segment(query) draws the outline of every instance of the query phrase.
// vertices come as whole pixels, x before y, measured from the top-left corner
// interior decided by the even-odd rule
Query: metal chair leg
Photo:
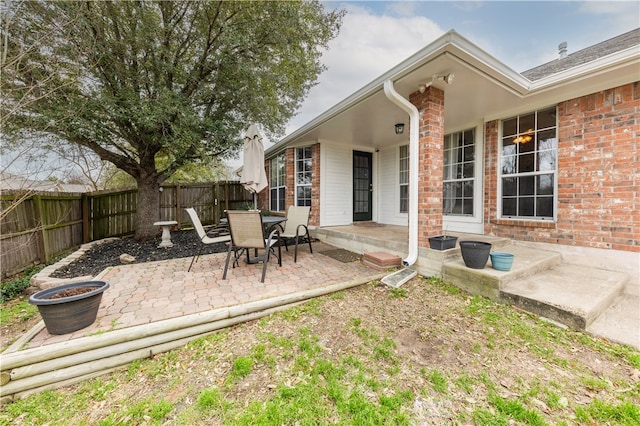
[[[226,260],[222,279],[226,279],[231,253],[232,251],[236,252],[233,249],[233,244],[234,243],[230,242]]]
[[[264,283],[265,278],[266,274],[266,269],[268,265],[269,256],[271,249],[270,247],[267,247],[265,251],[265,257],[263,261],[263,266],[262,277],[260,282]]]
[[[198,260],[202,250],[202,246],[203,248],[202,243],[199,247],[197,254],[193,257],[189,267],[188,270],[189,273],[194,261],[197,261],[197,258]]]

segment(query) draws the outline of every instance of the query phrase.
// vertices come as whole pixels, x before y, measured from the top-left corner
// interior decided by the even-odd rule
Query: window
[[[443,205],[443,212],[445,215],[474,216],[475,157],[475,129],[470,129],[463,131],[450,134],[445,136],[444,147]]]
[[[312,194],[312,147],[296,148],[296,205],[301,206],[311,206]]]
[[[502,217],[537,219],[554,219],[554,205],[557,159],[557,138],[556,107],[549,109],[511,118],[502,122],[501,161],[501,168],[500,172],[501,184]]]
[[[408,202],[409,180],[409,145],[404,145],[399,147],[399,213],[408,213]]]
[[[270,160],[270,210],[275,211],[285,211],[285,158],[284,154],[280,154]]]

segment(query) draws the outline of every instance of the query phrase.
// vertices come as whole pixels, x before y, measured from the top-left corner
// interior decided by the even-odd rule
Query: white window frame
[[[480,234],[484,233],[484,153],[484,122],[479,122],[474,124],[470,123],[461,127],[452,129],[447,135],[451,133],[461,132],[473,129],[475,137],[475,155],[476,159],[474,167],[474,174],[475,178],[474,189],[474,216],[448,215],[442,214],[443,222],[443,230]]]
[[[285,211],[286,205],[286,168],[284,152],[270,159],[270,174],[269,197],[269,206],[271,211]],[[274,201],[277,208],[274,210]]]
[[[478,179],[478,151],[476,129],[477,128],[473,127],[445,135],[445,140],[443,149],[445,157],[449,155],[449,164],[454,167],[457,173],[458,165],[461,166],[464,173],[464,163],[469,163],[473,164],[473,176],[455,176],[447,177],[448,167],[446,161],[443,162],[443,215],[453,217],[475,217],[479,214],[477,213],[478,203],[476,203]],[[471,180],[473,184],[473,192],[470,197],[472,201],[472,212],[463,214],[449,213],[445,212],[445,199],[446,183],[452,183],[459,182],[463,184]],[[456,153],[461,151],[464,155],[465,146],[471,146],[469,145],[456,146],[452,149],[446,150],[446,140],[449,138],[460,137],[464,137],[467,132],[471,132],[472,145],[474,150],[474,156],[471,161],[467,161],[463,158],[459,161]],[[457,197],[452,199],[457,201]]]
[[[409,144],[398,146],[398,183],[398,213],[403,214],[408,214],[409,194],[409,163],[410,157]],[[402,190],[404,186],[406,189],[406,200],[405,209],[403,210]],[[406,156],[403,156],[403,148],[406,149]]]
[[[311,206],[312,200],[312,190],[313,168],[313,153],[311,145],[304,147],[299,147],[295,148],[295,206]],[[309,188],[309,198],[299,198],[299,188]],[[300,170],[300,164],[308,159],[310,166],[310,170],[306,171],[304,170]],[[305,177],[307,174],[308,183],[301,183],[301,178]],[[308,157],[301,158],[300,154],[305,152],[308,151]],[[302,200],[305,203],[301,204]]]
[[[558,207],[557,199],[558,195],[558,133],[557,106],[541,108],[504,119],[500,120],[500,137],[498,141],[498,151],[497,180],[498,193],[497,202],[497,216],[502,219],[515,220],[540,221],[557,221]],[[534,215],[530,216],[522,215],[503,215],[503,201],[504,197],[503,178],[508,177],[527,177],[531,176],[536,177],[542,175],[553,175],[553,195],[551,196],[553,213],[552,217]],[[547,132],[555,128],[555,143],[553,149],[541,150],[537,147],[532,151],[534,154],[544,151],[555,151],[554,162],[554,167],[550,169],[538,170],[538,166],[534,167],[533,171],[511,173],[507,174],[503,174],[503,142],[508,138],[520,138],[530,136],[533,138],[533,143],[537,143],[539,133]],[[555,124],[550,127],[539,127],[538,122],[538,114],[549,110],[555,108]],[[519,122],[519,118],[534,114],[534,127],[531,131],[521,131]],[[504,135],[504,122],[515,119],[518,120],[516,124],[516,134]],[[533,197],[535,206],[538,196],[535,192],[535,187]],[[516,201],[520,197],[516,196]]]

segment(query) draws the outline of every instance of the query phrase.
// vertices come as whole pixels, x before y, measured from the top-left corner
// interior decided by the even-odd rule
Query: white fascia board
[[[460,35],[456,34],[457,37],[451,41],[453,48],[447,49],[450,53],[455,55],[457,59],[499,80],[506,86],[519,93],[526,93],[532,82],[491,55]]]
[[[266,150],[265,155],[270,155],[274,152],[278,151],[291,142],[325,122],[356,105],[374,94],[383,90],[383,85],[386,80],[396,81],[407,75],[441,55],[448,52],[465,58],[462,60],[468,63],[476,62],[487,70],[491,70],[495,73],[494,77],[504,81],[507,85],[514,88],[517,92],[526,91],[531,82],[463,37],[454,30],[451,30],[379,77],[374,80],[281,140]]]

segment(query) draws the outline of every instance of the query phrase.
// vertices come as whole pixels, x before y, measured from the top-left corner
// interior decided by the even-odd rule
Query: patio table
[[[265,229],[265,235],[268,236],[275,226],[287,221],[287,217],[283,216],[262,216],[262,222]],[[222,218],[220,223],[228,223],[226,218]]]

